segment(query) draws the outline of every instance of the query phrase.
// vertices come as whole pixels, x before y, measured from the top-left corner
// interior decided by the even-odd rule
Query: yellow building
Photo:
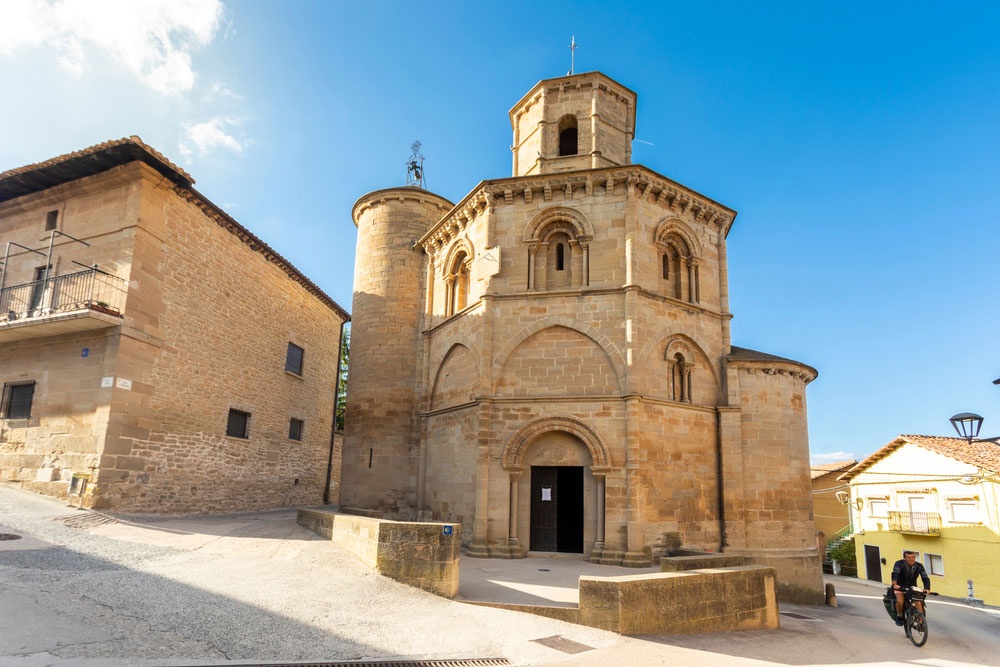
[[[822,532],[827,541],[833,540],[838,533],[850,530],[851,518],[849,507],[846,503],[840,501],[837,492],[843,490],[844,482],[837,478],[858,463],[855,459],[836,462],[811,466],[811,470],[814,516],[817,533]]]
[[[1000,580],[996,573],[996,564],[1000,559],[1000,445],[996,441],[915,435],[901,435],[839,477],[850,484],[850,501],[856,533],[858,577],[889,583],[893,564],[907,550],[915,551],[930,576],[932,589],[949,596],[978,598],[991,605],[1000,605]]]

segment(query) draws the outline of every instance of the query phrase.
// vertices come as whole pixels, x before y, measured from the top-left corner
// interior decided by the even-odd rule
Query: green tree
[[[846,576],[857,576],[857,567],[855,541],[853,536],[830,549],[828,554],[831,560],[836,560],[841,563],[842,573]]]
[[[336,430],[343,430],[346,404],[346,392],[349,357],[350,335],[350,327],[348,326],[343,329],[343,336],[341,341],[339,374],[337,379],[335,425]]]

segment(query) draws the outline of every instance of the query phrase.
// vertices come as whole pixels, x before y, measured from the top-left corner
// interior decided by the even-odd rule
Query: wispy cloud
[[[243,139],[239,139],[235,136],[242,122],[239,118],[226,116],[219,116],[204,122],[184,124],[183,129],[183,137],[180,144],[180,151],[184,158],[189,160],[196,155],[203,156],[217,148],[225,148],[241,154],[250,141]]]
[[[95,53],[106,53],[122,65],[147,87],[162,94],[185,93],[193,88],[195,77],[191,55],[197,49],[210,43],[219,30],[223,16],[223,6],[220,0],[92,0],[86,2],[71,0],[3,0],[0,4],[0,55],[11,55],[20,49],[44,47],[52,50],[61,66],[78,75],[86,72]]]
[[[849,452],[840,451],[836,452],[815,454],[810,457],[813,464],[817,464],[832,463],[842,461],[857,460],[857,456],[853,453]]]

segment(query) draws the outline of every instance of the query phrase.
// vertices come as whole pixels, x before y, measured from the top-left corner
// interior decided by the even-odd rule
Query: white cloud
[[[241,154],[249,141],[237,139],[232,131],[238,128],[243,122],[239,119],[234,117],[220,116],[204,122],[183,125],[184,137],[181,141],[179,149],[182,155],[189,160],[195,155],[203,156],[212,150],[218,148],[225,148]]]
[[[813,464],[819,464],[839,462],[842,461],[857,460],[857,456],[853,453],[849,452],[838,451],[838,452],[815,454],[810,457]]]
[[[45,47],[54,51],[61,66],[78,75],[88,70],[90,58],[95,51],[106,53],[119,62],[148,87],[163,94],[186,92],[193,87],[195,76],[190,55],[197,49],[211,42],[219,30],[223,15],[222,0],[59,0],[3,0],[0,4],[0,55],[11,55],[21,48]]]

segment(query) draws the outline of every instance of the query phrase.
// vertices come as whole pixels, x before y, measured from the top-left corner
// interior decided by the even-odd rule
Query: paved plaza
[[[0,533],[20,538],[0,540],[0,665],[21,667],[178,666],[260,663],[504,658],[514,665],[743,665],[898,664],[993,665],[1000,620],[995,610],[974,610],[960,604],[932,616],[936,630],[923,650],[912,647],[884,615],[877,587],[836,577],[840,608],[781,605],[781,628],[777,631],[633,638],[532,615],[443,599],[379,576],[344,551],[296,525],[294,510],[222,516],[171,518],[110,516],[69,507],[65,503],[0,485]],[[520,604],[574,605],[579,574],[618,575],[620,570],[567,559],[492,560],[463,558],[460,596],[471,599]]]

